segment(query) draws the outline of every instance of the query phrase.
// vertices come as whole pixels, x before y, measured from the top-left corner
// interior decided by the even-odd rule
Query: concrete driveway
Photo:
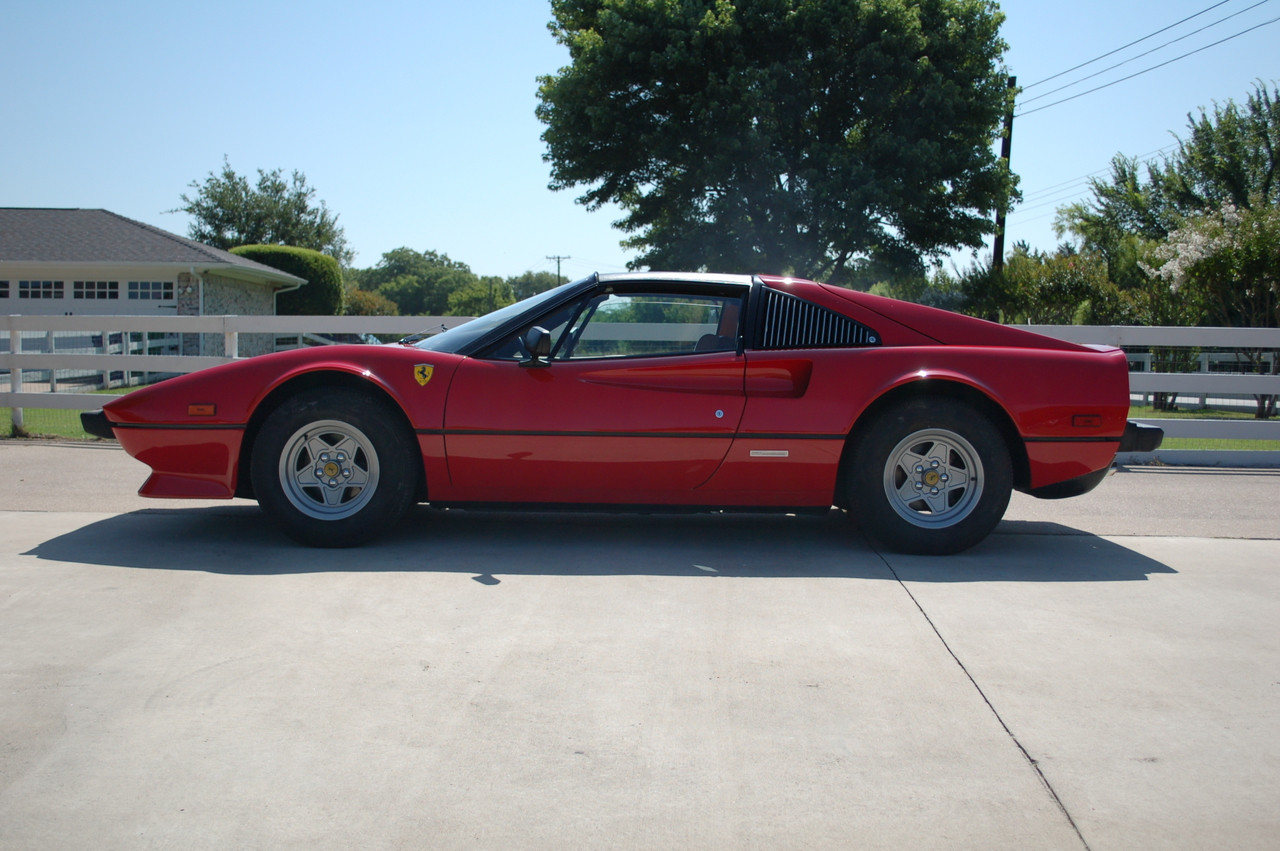
[[[274,532],[252,503],[164,503],[134,497],[146,469],[115,448],[0,444],[0,815],[0,848],[901,848],[994,849],[1274,848],[1280,831],[1280,593],[1280,472],[1135,469],[1116,474],[1090,496],[1051,504],[1017,497],[999,532],[969,554],[939,560],[877,553],[840,517],[487,514],[419,509],[388,539],[355,551],[299,549]]]

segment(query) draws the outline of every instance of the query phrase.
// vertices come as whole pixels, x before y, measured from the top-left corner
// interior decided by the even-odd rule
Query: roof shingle
[[[172,263],[202,266],[232,266],[254,271],[269,278],[299,280],[294,276],[220,249],[214,248],[102,209],[0,208],[0,262],[35,263]]]

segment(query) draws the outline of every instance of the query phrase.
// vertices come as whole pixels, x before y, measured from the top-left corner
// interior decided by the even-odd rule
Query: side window
[[[737,350],[743,297],[736,294],[709,294],[631,292],[619,293],[610,290],[564,306],[532,323],[548,331],[552,341],[551,360],[657,356]],[[531,326],[526,326],[487,350],[483,358],[526,361],[531,355],[524,345],[524,338]]]
[[[736,350],[738,321],[742,299],[732,296],[655,293],[610,293],[597,296],[589,303],[553,351],[554,359],[614,358],[671,355]]]

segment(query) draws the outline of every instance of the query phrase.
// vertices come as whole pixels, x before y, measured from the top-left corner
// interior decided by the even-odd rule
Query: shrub
[[[277,315],[341,315],[343,308],[343,288],[341,267],[334,258],[314,250],[289,246],[267,245],[250,245],[231,248],[231,253],[305,279],[308,283],[297,290],[281,293],[277,300]]]
[[[395,316],[400,314],[396,304],[380,294],[363,290],[353,290],[348,292],[345,310],[346,315],[373,316]]]

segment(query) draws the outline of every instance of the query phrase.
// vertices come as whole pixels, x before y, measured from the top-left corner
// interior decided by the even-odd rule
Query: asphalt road
[[[1280,825],[1280,533],[1280,472],[1128,468],[1085,497],[1052,503],[1016,497],[997,535],[963,556],[936,560],[876,552],[842,517],[560,515],[418,510],[389,538],[355,551],[299,549],[276,533],[251,502],[158,502],[134,496],[146,469],[113,447],[0,443],[0,848],[900,848],[995,849],[1274,848]]]

